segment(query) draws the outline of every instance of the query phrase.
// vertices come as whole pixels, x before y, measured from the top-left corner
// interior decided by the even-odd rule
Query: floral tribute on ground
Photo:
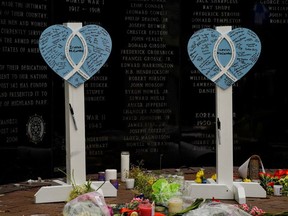
[[[281,185],[283,186],[282,191],[282,195],[284,196],[288,196],[288,169],[279,169],[272,173],[260,172],[259,174],[260,184],[266,191],[268,195],[272,195],[274,194],[274,190],[273,189],[274,185]]]
[[[182,196],[184,181],[184,175],[164,175],[158,172],[154,172],[144,169],[140,166],[133,166],[129,174],[129,178],[135,178],[135,186],[133,190],[136,197],[143,197],[150,200],[150,201],[154,201],[156,205],[160,205],[167,206],[168,204],[168,200],[173,197],[178,196]]]
[[[184,177],[179,171],[174,175],[166,175],[158,171],[149,171],[144,169],[139,166],[133,166],[129,173],[129,178],[135,178],[135,186],[133,190],[134,194],[130,202],[114,205],[107,205],[102,194],[96,191],[91,192],[92,188],[89,181],[87,185],[79,186],[74,185],[63,211],[63,216],[140,216],[195,216],[212,215],[255,216],[261,215],[264,216],[288,216],[288,212],[284,212],[275,214],[268,213],[264,211],[256,206],[250,206],[246,204],[239,204],[235,205],[222,203],[220,200],[199,198],[191,200],[185,196],[185,186]],[[266,189],[268,194],[273,195],[273,185],[280,184],[283,186],[283,195],[287,196],[288,186],[288,170],[278,170],[272,174],[261,172],[259,174],[259,183]],[[200,183],[207,183],[204,170],[202,167],[196,174],[195,182]],[[181,207],[175,212],[171,210],[172,202],[176,197],[183,201],[180,203]],[[217,176],[214,174],[210,177],[217,182]],[[244,182],[250,179],[242,179]]]

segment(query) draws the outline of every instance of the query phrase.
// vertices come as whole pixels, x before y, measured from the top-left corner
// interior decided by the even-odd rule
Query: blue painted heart
[[[260,55],[261,49],[261,42],[257,35],[252,31],[246,28],[236,28],[226,34],[222,34],[214,29],[206,28],[207,29],[202,29],[196,32],[190,37],[187,48],[190,59],[195,66],[201,73],[218,86],[224,90],[233,85],[237,81],[247,74],[257,61]]]
[[[96,74],[105,63],[110,55],[112,48],[112,42],[109,34],[103,27],[96,25],[87,25],[76,31],[72,31],[70,28],[63,25],[52,25],[43,31],[39,39],[39,46],[40,52],[44,60],[51,68],[55,72],[64,79],[68,81],[72,85],[77,88],[79,86]]]

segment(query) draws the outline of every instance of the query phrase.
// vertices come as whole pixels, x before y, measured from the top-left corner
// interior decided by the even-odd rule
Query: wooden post
[[[76,184],[82,184],[86,182],[86,168],[85,135],[85,112],[84,89],[84,84],[83,84],[76,88],[67,82],[65,80],[64,84],[65,92],[65,105],[66,139],[66,173],[69,177],[74,179]],[[67,23],[63,24],[70,28],[74,31],[76,31],[82,27],[82,23]],[[70,181],[66,183],[71,183]]]
[[[245,182],[233,182],[233,106],[232,97],[233,99],[232,85],[224,91],[221,87],[216,86],[216,122],[216,168],[217,180],[216,182],[211,179],[208,179],[208,184],[198,184],[193,182],[189,182],[186,184],[188,189],[186,194],[194,198],[208,198],[212,199],[214,197],[217,199],[235,199],[241,204],[246,203],[246,196],[255,197],[266,197],[266,193],[259,183],[253,182],[249,183]],[[222,26],[215,29],[222,34],[225,34],[232,30],[231,26]]]
[[[233,183],[233,113],[232,90],[232,86],[224,90],[217,86],[216,87],[216,163],[217,183],[227,185],[229,189],[232,189]],[[222,27],[216,27],[216,30],[222,34],[225,34],[232,30],[231,26],[224,26]]]
[[[35,203],[60,202],[66,201],[72,189],[72,183],[78,185],[82,185],[86,183],[86,153],[85,146],[86,148],[85,135],[85,104],[84,83],[76,88],[64,80],[65,108],[65,127],[66,137],[66,173],[68,177],[66,183],[58,180],[54,180],[60,185],[41,187],[40,189],[35,195]],[[117,189],[108,181],[104,182],[98,181],[93,181],[90,186],[105,196],[117,196]],[[74,31],[76,31],[82,28],[82,23],[66,23],[65,25]],[[72,178],[74,182],[70,182]]]

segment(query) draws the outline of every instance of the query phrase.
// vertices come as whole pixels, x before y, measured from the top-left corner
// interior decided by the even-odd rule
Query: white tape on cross
[[[228,77],[234,82],[238,81],[237,80],[237,78],[232,74],[228,71],[229,69],[232,65],[233,64],[236,57],[236,52],[234,44],[230,37],[226,34],[222,34],[217,40],[215,43],[213,50],[213,57],[216,64],[219,68],[221,70],[220,73],[216,74],[211,80],[214,82],[218,79],[223,75],[225,74]],[[218,55],[217,55],[220,43],[224,40],[225,38],[229,44],[231,48],[231,58],[225,67],[221,64],[218,58]]]
[[[86,42],[84,38],[79,31],[74,31],[68,38],[65,47],[65,54],[68,61],[73,68],[73,70],[69,72],[69,73],[65,75],[64,79],[67,80],[71,77],[76,73],[77,73],[82,76],[85,80],[87,80],[91,77],[84,72],[80,69],[81,67],[84,63],[87,57],[88,53],[87,43]],[[83,55],[77,66],[71,57],[70,54],[70,45],[72,41],[75,36],[78,36],[83,46]]]

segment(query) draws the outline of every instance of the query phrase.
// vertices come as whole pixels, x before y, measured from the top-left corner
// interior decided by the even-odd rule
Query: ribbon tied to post
[[[76,88],[92,77],[106,62],[111,52],[112,46],[112,42],[109,34],[105,29],[97,25],[88,25],[83,27],[76,31],[73,31],[68,27],[61,25],[52,25],[43,31],[39,40],[39,47],[42,57],[52,70]]]
[[[222,34],[214,29],[207,28],[198,31],[193,34],[189,40],[187,48],[190,59],[199,71],[201,73],[218,86],[224,90],[231,86],[245,75],[253,66],[257,61],[260,55],[261,45],[259,38],[253,31],[245,28],[237,28],[231,31],[226,34]]]

